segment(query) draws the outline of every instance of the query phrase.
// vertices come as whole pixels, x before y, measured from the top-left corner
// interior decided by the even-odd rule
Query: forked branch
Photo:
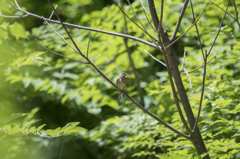
[[[206,51],[205,50],[204,66],[203,82],[202,87],[202,91],[200,100],[199,104],[199,108],[197,116],[195,122],[194,126],[192,130],[192,132],[194,132],[197,126],[198,121],[200,116],[202,104],[204,94],[205,84],[206,68],[207,62],[207,58],[210,54],[214,44],[215,44],[215,42],[219,34],[224,20],[228,9],[230,0],[228,0],[228,3],[223,17],[220,24],[217,34],[215,37],[215,38],[208,52]]]

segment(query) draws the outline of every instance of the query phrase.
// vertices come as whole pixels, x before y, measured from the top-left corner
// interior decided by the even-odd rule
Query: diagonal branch
[[[187,76],[189,80],[190,85],[190,89],[192,89],[192,84],[191,79],[186,69],[185,68],[183,69]]]
[[[238,12],[237,7],[235,1],[236,0],[233,0],[233,4],[235,9],[237,22],[240,28],[240,24],[238,18]]]
[[[148,55],[161,64],[166,67],[166,64],[154,57],[154,56],[144,49],[144,50]]]
[[[198,41],[199,41],[200,49],[201,49],[203,58],[206,57],[204,55],[204,51],[203,50],[201,41],[198,29],[197,24],[197,22],[195,25],[197,33]],[[193,21],[197,21],[195,19],[194,11],[193,7],[192,0],[190,0],[190,2],[192,10],[193,17]]]
[[[150,14],[144,6],[142,2],[142,0],[140,0],[140,2],[144,10],[149,14]]]
[[[237,22],[240,28],[240,24],[238,19],[233,16],[229,13],[226,13]],[[218,5],[212,1],[210,0],[210,2],[216,6],[224,12],[226,11]],[[235,4],[235,0],[233,0],[234,7],[235,6],[237,6]],[[236,11],[236,8],[235,9]],[[238,17],[238,14],[237,15]]]
[[[138,93],[140,98],[140,104],[144,106],[145,105],[144,98],[144,94],[143,90],[140,85],[140,78],[135,66],[134,62],[131,55],[132,53],[132,52],[129,46],[128,45],[128,39],[126,38],[122,39],[124,40],[124,44],[126,49],[126,51],[128,55],[129,60],[133,73],[135,77],[134,79],[135,81],[135,85],[136,83]],[[126,17],[127,16],[123,15],[124,21],[124,29],[123,33],[128,34],[127,22]],[[123,9],[123,0],[119,1],[121,2],[121,6]]]
[[[55,33],[56,34],[68,45],[75,51],[78,52],[74,47],[61,36],[53,27],[49,24],[47,20],[43,17],[44,19],[44,23],[48,25]]]
[[[87,57],[88,59],[88,54],[89,50],[90,42],[91,35],[89,31],[89,36],[87,49]]]
[[[155,48],[158,49],[158,47],[154,44],[150,42],[146,41],[136,37],[124,34],[112,32],[107,31],[93,28],[82,26],[76,25],[69,23],[63,22],[64,25],[67,26],[80,29],[92,31],[101,33],[115,36],[122,37],[126,37],[126,38],[134,40],[150,46]],[[16,17],[14,18],[20,18],[30,16],[40,19],[44,20],[45,19],[46,19],[46,21],[53,23],[60,24],[61,24],[61,22],[54,20],[50,19],[44,18],[41,16],[22,10],[19,6],[18,8],[15,8],[15,9],[20,11],[26,14],[27,15]],[[0,15],[0,17],[13,18],[13,16]],[[18,7],[17,1],[15,0],[15,1]]]
[[[189,28],[190,29],[186,29],[188,30],[186,31],[180,36],[175,40],[167,46],[164,48],[166,49],[172,45],[177,41],[189,31],[198,21],[201,17],[209,3],[210,2],[208,2],[205,7],[201,14],[200,15],[197,19]]]
[[[48,51],[53,53],[57,55],[68,59],[74,61],[85,64],[89,64],[78,60],[73,59],[58,53],[47,48],[36,39],[35,39],[42,47]]]
[[[189,0],[185,0],[184,4],[178,19],[176,26],[172,35],[170,39],[170,41],[173,41],[176,36],[176,35],[178,31],[183,17],[188,4]]]
[[[209,52],[208,50],[208,54],[206,50],[204,64],[204,73],[203,78],[202,91],[200,100],[198,113],[196,118],[194,126],[192,130],[192,132],[194,132],[196,128],[199,118],[201,111],[202,102],[204,93],[205,83],[206,70],[207,58],[208,57],[215,42],[220,32],[222,25],[223,22],[225,18],[229,5],[230,0],[228,0],[228,3],[226,8],[225,13],[220,24],[218,32],[211,46]]]
[[[152,26],[152,25],[146,14],[145,10],[144,13],[144,14],[146,18],[152,29],[156,32],[158,31]]]
[[[195,130],[197,126],[198,121],[200,116],[202,104],[204,92],[205,86],[205,81],[206,73],[206,69],[207,61],[206,63],[207,59],[208,55],[207,56],[207,51],[206,51],[204,59],[204,72],[203,76],[202,89],[201,96],[199,104],[199,108],[197,116],[195,122],[194,126],[192,130],[192,132],[195,132]]]
[[[156,30],[158,30],[159,23],[159,19],[156,12],[155,5],[153,0],[148,0],[149,10],[150,8],[150,13],[152,17],[153,22]]]
[[[183,67],[186,54],[186,49],[184,49],[184,53],[182,63],[181,67],[180,72],[183,71]]]
[[[202,65],[197,68],[190,71],[187,72],[190,73],[191,73],[205,66],[203,65],[205,64]],[[207,65],[213,58],[215,58],[218,53],[218,51],[212,58],[207,61]],[[183,73],[184,75],[184,72],[180,71],[182,75]]]
[[[158,36],[159,42],[161,47],[163,48],[162,38],[161,33],[162,31],[160,30],[164,27],[162,27],[163,13],[163,10],[164,0],[161,0],[161,11],[159,24],[158,29]]]
[[[228,0],[228,3],[223,17],[220,24],[217,34],[209,50],[207,54],[207,57],[209,55],[213,47],[213,45],[214,45],[217,38],[219,34],[224,20],[229,6],[230,0]]]
[[[54,13],[54,11],[52,11],[52,12],[48,19],[51,19]],[[56,9],[58,5],[56,5],[55,8]],[[46,22],[43,23],[46,24]]]
[[[55,13],[59,20],[62,25],[62,26],[70,39],[74,45],[77,50],[77,51],[80,55],[86,59],[87,59],[80,50],[76,44],[72,37],[69,33],[62,21],[57,12],[56,13],[56,9],[55,9],[50,1],[51,0],[48,0],[49,3]]]
[[[155,39],[152,41],[158,41],[156,39],[149,34],[141,22],[132,8],[130,3],[129,0],[127,0],[130,6],[136,17],[142,26],[143,27],[141,27],[130,18],[122,9],[117,3],[115,0],[113,0],[113,1],[125,16],[129,18],[128,19],[132,21],[135,25],[145,33],[152,39]]]

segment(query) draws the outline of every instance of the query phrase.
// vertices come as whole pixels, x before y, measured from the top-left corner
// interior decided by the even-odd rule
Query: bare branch
[[[158,34],[159,42],[162,48],[165,49],[162,47],[164,47],[162,43],[162,39],[161,34],[162,31],[161,30],[163,27],[162,26],[163,12],[163,8],[164,0],[161,0],[161,11],[159,24],[158,29]]]
[[[238,19],[237,19],[229,13],[226,13],[237,22],[240,28],[240,24]],[[225,10],[218,5],[214,3],[214,2],[210,0],[210,2],[216,6],[220,9],[225,12]],[[233,0],[234,5],[235,7],[235,0]],[[238,16],[238,15],[237,14],[237,16]]]
[[[188,31],[186,31],[180,36],[175,40],[163,49],[166,49],[172,45],[177,41],[189,31],[198,21],[201,17],[207,6],[208,6],[209,2],[208,2],[205,7],[204,9],[198,18],[191,26],[192,27],[188,27],[190,28],[186,30]]]
[[[186,69],[184,67],[184,72],[185,72],[189,80],[190,85],[190,89],[192,89],[192,84],[191,79]]]
[[[78,53],[83,57],[86,59],[86,58],[80,50],[76,44],[72,37],[69,33],[62,21],[58,14],[56,10],[53,6],[50,0],[48,0],[49,3],[55,13],[59,20],[62,25],[62,26],[70,39],[74,45],[77,50],[77,54]]]
[[[236,0],[233,0],[233,2],[235,9],[237,22],[240,28],[240,24],[238,18],[238,12],[237,7],[235,1]]]
[[[223,17],[220,24],[217,34],[209,50],[207,54],[207,57],[209,55],[213,47],[213,45],[214,45],[217,38],[219,34],[224,20],[228,9],[230,0],[228,0],[228,3]]]
[[[164,7],[163,3],[164,5],[164,0],[161,0],[161,11],[159,24],[158,29],[158,34],[160,38],[161,36],[160,37],[161,34],[162,23],[163,17],[163,5]]]
[[[20,16],[13,16],[1,15],[0,13],[0,17],[9,18],[23,18],[29,16],[28,14]]]
[[[188,4],[189,0],[185,0],[184,4],[178,19],[176,26],[172,35],[170,39],[170,41],[173,41],[176,36],[176,35],[178,31],[183,17]]]
[[[154,56],[144,49],[145,52],[155,60],[160,63],[164,66],[166,67],[166,64],[154,57]]]
[[[228,2],[225,13],[220,24],[218,32],[212,44],[208,53],[207,54],[207,50],[205,51],[206,53],[205,52],[204,67],[203,82],[202,87],[202,91],[200,100],[198,113],[196,118],[194,126],[192,130],[192,132],[194,132],[197,126],[198,121],[200,116],[202,104],[203,96],[204,95],[205,83],[206,70],[207,58],[210,53],[213,46],[220,32],[222,24],[227,12],[229,5],[230,0],[228,0]]]
[[[184,49],[184,53],[183,57],[182,64],[180,71],[180,73],[183,69],[184,62],[186,54],[186,49]]]
[[[201,41],[198,29],[197,24],[197,22],[195,25],[197,33],[199,43],[201,51],[202,51],[202,53],[203,59],[205,56],[204,55],[204,51],[203,50]],[[192,9],[193,19],[195,22],[194,8],[193,10],[192,0],[190,0],[191,7]]]
[[[132,21],[135,25],[145,33],[152,39],[155,39],[152,41],[157,41],[155,38],[150,35],[142,24],[141,22],[132,8],[130,3],[129,2],[128,0],[128,2],[129,4],[136,17],[143,27],[144,28],[141,27],[130,18],[122,9],[117,3],[115,0],[113,0],[113,1],[125,16],[129,18],[128,19]]]
[[[138,20],[144,29],[146,31],[144,31],[152,40],[156,46],[159,51],[161,52],[163,50],[157,45],[156,41],[158,41],[150,35],[147,30],[141,22],[136,13],[133,9],[129,1],[130,0],[127,0],[129,5],[131,9],[135,15],[135,16]],[[128,17],[126,13],[123,11],[122,12]],[[162,44],[161,47],[163,47]]]
[[[69,45],[74,51],[78,52],[75,48],[62,37],[53,27],[49,24],[47,20],[43,17],[44,19],[44,23],[46,23],[55,33],[56,34],[65,42],[68,44],[66,45]]]
[[[191,73],[203,67],[204,65],[205,64],[202,65],[195,69],[188,72],[189,73]],[[212,58],[207,61],[207,65],[213,58],[215,58],[218,53],[218,51]],[[184,74],[184,72],[180,73],[183,74]]]
[[[88,57],[89,48],[90,42],[90,37],[91,39],[90,35],[91,36],[89,31],[88,45],[87,50],[87,59]]]
[[[150,46],[155,48],[158,49],[158,47],[154,44],[150,42],[146,41],[136,37],[124,34],[111,32],[98,29],[86,27],[72,24],[63,22],[63,23],[65,26],[69,26],[75,28],[86,30],[97,32],[99,32],[105,34],[112,35],[120,37],[126,37],[126,38],[134,40]],[[17,8],[13,6],[16,9],[28,15],[29,16],[30,16],[40,19],[44,20],[44,19],[49,22],[59,24],[61,24],[61,22],[55,20],[44,18],[41,16],[22,10],[19,6],[19,8]],[[8,18],[12,18],[10,17],[5,17]],[[18,6],[17,2],[16,3]]]
[[[129,46],[128,45],[128,40],[127,38],[123,38],[125,47],[126,48],[126,52],[127,52],[130,65],[132,69],[133,75],[134,73],[135,78],[134,78],[137,89],[140,99],[140,104],[144,106],[145,105],[144,98],[144,94],[143,90],[140,85],[140,77],[135,66],[132,56],[131,57],[132,52]],[[128,34],[128,30],[126,17],[123,13],[124,24],[124,28],[123,33]],[[119,1],[121,2],[121,8],[123,8],[123,0]]]
[[[149,14],[150,14],[144,6],[142,2],[142,0],[140,0],[140,2],[144,10]]]
[[[73,59],[63,55],[51,50],[42,45],[37,39],[35,39],[43,48],[57,55],[68,59],[74,61],[85,64],[90,64],[88,63],[77,60]]]
[[[146,18],[152,29],[156,32],[158,31],[152,26],[152,25],[145,12],[144,10],[144,14]]]
[[[19,5],[18,6],[17,0],[14,0],[14,1],[16,5],[19,10],[22,10]]]
[[[159,19],[156,12],[155,5],[153,0],[148,0],[149,10],[150,8],[150,13],[152,17],[153,22],[156,29],[157,31],[159,23]]]
[[[206,51],[204,61],[204,69],[203,80],[202,87],[201,98],[200,99],[198,112],[195,122],[192,132],[195,132],[195,130],[197,126],[198,121],[200,116],[202,104],[204,92],[205,86],[205,81],[206,73],[206,69],[207,61],[206,63],[208,55],[207,54],[207,49]]]
[[[54,11],[52,11],[52,12],[48,19],[51,19],[53,15]],[[56,4],[55,9],[56,11],[57,6]],[[46,22],[43,23],[46,24]]]

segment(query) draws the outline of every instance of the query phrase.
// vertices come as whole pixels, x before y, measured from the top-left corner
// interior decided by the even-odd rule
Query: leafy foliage
[[[37,38],[46,47],[71,58],[83,61],[83,59],[69,47],[46,25],[41,22],[32,23],[28,21],[13,21],[1,18],[0,33],[0,46],[1,50],[0,69],[3,73],[0,75],[1,89],[0,115],[1,119],[0,130],[1,135],[0,142],[2,146],[0,154],[7,158],[41,158],[77,158],[81,156],[85,158],[155,158],[199,158],[191,142],[173,133],[142,112],[127,100],[117,101],[117,91],[96,72],[90,66],[68,60],[46,51],[33,39]],[[204,96],[203,107],[198,125],[211,158],[239,158],[240,103],[239,99],[240,85],[240,56],[239,27],[233,18],[227,15],[219,36],[208,59],[214,58],[207,65],[206,87]],[[144,91],[145,108],[152,112],[178,130],[185,132],[173,101],[173,97],[165,68],[148,56],[143,50],[147,50],[159,60],[163,60],[163,56],[153,48],[129,39],[128,43],[135,67],[141,78],[141,87]],[[124,43],[122,38],[99,33],[91,32],[91,40],[89,58],[110,80],[115,81],[121,71],[127,71],[127,86],[125,91],[138,102],[139,94],[136,88],[135,78]],[[95,1],[79,3],[72,1],[61,0],[58,7],[63,17],[80,25],[115,32],[123,33],[124,23],[123,15],[115,5],[106,6],[99,10],[93,8]],[[203,64],[202,55],[194,27],[174,45],[179,63],[183,62],[183,47],[187,52],[184,67],[188,72]],[[224,12],[211,2],[197,24],[204,49],[209,49],[215,37],[219,24]],[[195,115],[197,114],[202,86],[202,68],[190,73],[192,90],[189,85],[189,79],[185,73],[181,75]],[[163,22],[170,36],[174,29],[181,8],[182,1],[175,1],[169,0],[165,2]],[[89,31],[68,28],[82,52],[86,54]],[[140,2],[136,1],[131,4],[144,25],[151,35],[157,36],[144,15]],[[190,5],[188,6],[177,37],[192,25],[193,21]],[[151,40],[128,19],[127,23],[129,35],[135,36],[147,41]],[[199,16],[208,1],[203,0],[194,2],[194,10],[197,18]],[[1,14],[20,15],[10,10],[6,1],[1,1]],[[65,39],[70,40],[60,25],[51,24]],[[129,6],[125,5],[124,9],[129,17],[137,21]],[[224,9],[227,3],[223,0],[213,1]],[[29,4],[31,9],[43,14],[36,5]],[[234,6],[230,5],[229,13],[236,16]],[[155,6],[161,6],[157,0]],[[78,10],[85,7],[91,9]],[[42,3],[39,8],[45,8]],[[54,149],[60,154],[54,154]]]

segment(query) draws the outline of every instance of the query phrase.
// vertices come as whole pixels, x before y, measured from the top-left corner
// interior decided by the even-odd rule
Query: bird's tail
[[[121,99],[123,98],[123,94],[120,92],[119,91],[118,98]]]

